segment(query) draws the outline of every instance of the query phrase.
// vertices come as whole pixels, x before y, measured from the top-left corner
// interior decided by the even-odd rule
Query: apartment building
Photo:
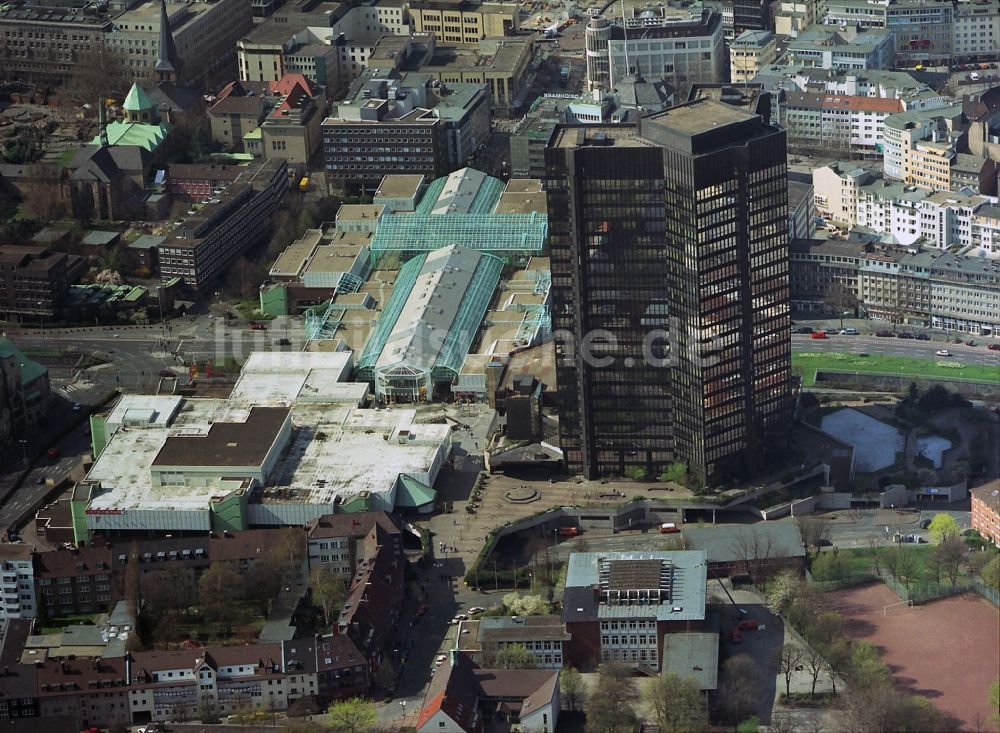
[[[519,6],[515,3],[481,3],[464,0],[413,0],[408,7],[414,33],[432,33],[444,43],[475,44],[485,37],[498,37],[511,35],[519,30]]]
[[[269,84],[268,103],[275,103],[267,111],[258,129],[244,135],[245,150],[259,157],[284,159],[289,165],[307,166],[319,149],[322,137],[320,127],[326,111],[326,102],[321,90],[302,73],[288,73],[276,82]]]
[[[126,726],[130,724],[128,661],[123,657],[88,659],[45,660],[34,663],[37,687],[34,695],[38,702],[38,714],[41,719],[65,716],[75,720],[80,730],[94,726],[101,727]],[[3,682],[0,678],[0,688]]]
[[[160,274],[164,282],[178,276],[190,289],[206,292],[237,258],[267,234],[273,216],[288,185],[287,162],[282,158],[271,158],[262,162],[252,164],[229,186],[216,194],[208,203],[197,206],[195,214],[174,224],[167,239],[159,249]]]
[[[722,15],[718,12],[699,3],[680,2],[660,5],[634,5],[623,20],[615,14],[592,19],[585,31],[588,87],[592,89],[613,89],[622,81],[637,72],[647,78],[660,77],[677,87],[699,83],[719,83],[724,81],[726,49]]]
[[[776,57],[777,40],[772,32],[764,30],[748,30],[737,36],[730,46],[730,80],[734,83],[744,83],[752,81],[757,75],[761,68],[772,63]]]
[[[398,559],[403,559],[402,532],[390,516],[383,512],[364,512],[338,515],[327,515],[312,521],[306,526],[309,569],[320,567],[327,568],[346,577],[352,576],[359,559],[370,556],[376,547],[383,546]]]
[[[818,214],[835,222],[852,228],[857,225],[857,213],[862,187],[880,178],[880,173],[875,165],[870,163],[866,165],[853,162],[835,162],[814,169],[812,175],[815,205]]]
[[[946,106],[933,107],[922,109],[910,109],[887,116],[883,122],[882,139],[883,165],[884,174],[888,179],[907,180],[907,161],[919,141],[940,142],[958,137],[963,130],[964,123],[960,104],[951,104]]]
[[[874,319],[940,329],[960,335],[967,334],[985,338],[1000,338],[1000,261],[924,248],[917,244],[905,246],[882,244],[880,235],[852,231],[847,238],[815,238],[811,240],[796,240],[791,247],[791,296],[795,307],[804,310],[825,311],[824,296],[832,283],[844,286],[857,297],[860,311]]]
[[[2,543],[0,547],[0,620],[9,619],[34,618],[38,609],[38,600],[36,595],[32,545]]]
[[[957,0],[954,5],[953,16],[953,45],[952,49],[953,61],[960,62],[996,59],[1000,51],[1000,0]]]
[[[10,244],[0,248],[0,310],[8,319],[43,325],[58,314],[66,298],[69,288],[82,273],[85,262],[81,257],[53,251],[43,246]]]
[[[839,150],[848,153],[876,153],[881,149],[884,123],[889,116],[904,109],[903,102],[899,99],[806,92],[788,92],[781,107],[782,121],[787,133],[789,150],[803,152],[823,150],[829,154]]]
[[[1000,481],[996,480],[970,490],[971,498],[971,527],[976,530],[984,537],[1000,547]]]
[[[884,28],[894,36],[896,60],[900,64],[907,65],[921,63],[949,63],[953,54],[954,11],[955,3],[951,0],[894,0],[884,6]]]

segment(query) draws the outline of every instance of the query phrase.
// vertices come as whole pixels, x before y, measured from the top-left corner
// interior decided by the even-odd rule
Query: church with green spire
[[[139,84],[134,82],[122,105],[126,118],[110,122],[105,129],[107,144],[111,146],[134,145],[153,153],[162,145],[171,128],[170,124],[162,120],[155,104]],[[94,145],[100,145],[103,137],[99,134],[90,143]]]

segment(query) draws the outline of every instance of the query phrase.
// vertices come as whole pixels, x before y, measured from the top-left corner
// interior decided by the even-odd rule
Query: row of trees
[[[838,678],[848,681],[848,690],[840,706],[840,726],[848,733],[880,733],[940,730],[942,725],[940,714],[926,699],[908,695],[893,688],[889,667],[882,661],[877,649],[870,642],[850,640],[843,633],[843,617],[826,606],[824,595],[813,586],[791,572],[784,572],[774,579],[766,596],[767,607],[773,612],[782,616],[803,635],[812,650],[785,646],[775,655],[774,668],[785,680],[787,695],[792,674],[801,666],[813,677],[813,694],[817,681],[824,672],[828,674],[835,693]]]
[[[276,542],[244,568],[234,561],[215,561],[197,577],[190,568],[177,566],[151,569],[149,565],[140,564],[137,545],[131,547],[124,580],[124,594],[137,625],[140,645],[149,646],[165,643],[176,639],[181,619],[193,613],[202,620],[217,624],[225,636],[232,635],[234,624],[249,607],[256,606],[264,617],[269,614],[273,603],[287,582],[299,572],[305,557],[305,537],[299,528],[290,527],[280,531]]]
[[[634,731],[639,720],[637,710],[640,703],[644,705],[655,723],[663,733],[692,733],[705,730],[708,724],[708,714],[704,696],[696,684],[676,674],[667,672],[650,680],[641,693],[629,667],[618,663],[603,663],[598,670],[598,678],[589,693],[580,672],[570,667],[561,671],[560,690],[563,707],[572,713],[586,712],[586,729],[588,733],[624,733]]]

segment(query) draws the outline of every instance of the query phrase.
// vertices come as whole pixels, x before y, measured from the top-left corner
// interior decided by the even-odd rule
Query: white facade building
[[[3,543],[0,547],[0,619],[11,618],[34,618],[37,614],[38,604],[35,589],[32,555],[33,545]]]

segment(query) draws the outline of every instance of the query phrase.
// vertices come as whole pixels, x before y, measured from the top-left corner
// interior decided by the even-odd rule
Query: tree
[[[917,559],[915,554],[908,550],[899,549],[896,565],[896,573],[897,577],[903,580],[908,589],[915,578],[917,570]]]
[[[960,531],[958,524],[951,515],[943,513],[937,513],[931,521],[928,528],[934,541],[938,544],[946,535],[953,534],[958,535]]]
[[[952,588],[956,586],[961,569],[966,557],[966,547],[959,534],[946,534],[938,544],[934,546],[931,552],[931,559],[939,566],[941,571],[948,577]]]
[[[335,572],[332,568],[320,566],[310,571],[309,584],[313,599],[323,611],[325,623],[332,623],[334,615],[338,613],[346,594],[345,578],[340,574]]]
[[[216,706],[206,700],[202,700],[198,705],[197,716],[198,720],[205,724],[218,724],[220,720]]]
[[[280,593],[285,583],[287,565],[279,554],[273,552],[256,558],[251,566],[246,571],[243,581],[247,596],[260,604],[261,611],[265,616],[269,614],[273,603]]]
[[[128,69],[124,56],[110,45],[102,41],[95,40],[89,49],[79,52],[73,66],[74,71],[70,83],[66,86],[77,103],[91,105],[104,104],[107,99],[123,101],[133,81],[132,76]]]
[[[253,297],[263,279],[264,274],[262,265],[244,256],[238,259],[232,267],[228,280],[229,290],[243,300],[248,300]]]
[[[139,567],[139,555],[137,543],[133,542],[129,550],[125,576],[125,598],[133,618],[138,622],[142,607],[141,571]]]
[[[838,316],[846,311],[856,311],[858,304],[858,298],[852,290],[840,282],[832,282],[828,287],[824,295],[824,303],[831,312],[837,314]]]
[[[773,669],[784,677],[786,688],[786,697],[790,697],[790,681],[795,672],[803,660],[803,651],[799,646],[790,644],[784,644],[778,649],[774,653],[771,664]]]
[[[536,595],[522,595],[514,592],[503,595],[503,605],[509,611],[511,615],[538,615],[544,613],[548,610],[548,604],[542,596]]]
[[[811,571],[816,580],[839,580],[845,576],[848,565],[848,563],[835,547],[831,552],[820,552],[812,562]]]
[[[586,688],[582,676],[576,668],[572,667],[568,667],[563,669],[560,675],[560,695],[563,707],[572,712],[575,712],[583,708],[586,700]]]
[[[387,657],[383,659],[378,668],[376,679],[376,683],[382,690],[389,691],[394,690],[398,676],[394,667]]]
[[[757,696],[757,681],[759,677],[759,672],[756,662],[747,654],[740,654],[726,660],[722,666],[722,680],[719,692],[719,699],[725,712],[730,720],[736,722],[741,721],[754,712]]]
[[[598,682],[589,695],[586,703],[587,733],[625,733],[634,729],[636,718],[635,710],[639,695],[629,669],[619,663],[603,663],[598,670]]]
[[[737,533],[731,542],[731,548],[741,562],[745,572],[749,573],[753,581],[762,586],[766,583],[765,572],[768,562],[773,550],[771,536],[753,527],[746,531]]]
[[[877,648],[868,641],[857,641],[853,646],[850,662],[849,677],[853,688],[866,688],[889,683],[890,679],[890,671],[880,657]]]
[[[243,583],[239,572],[233,563],[223,561],[215,561],[203,572],[198,582],[199,603],[207,618],[223,624],[226,634],[230,634],[238,609],[236,602],[243,598]]]
[[[328,729],[315,722],[308,720],[293,720],[286,722],[282,729],[282,733],[328,733]]]
[[[1000,677],[997,677],[993,682],[990,688],[989,695],[989,702],[991,709],[993,712],[990,717],[991,721],[1000,725]]]
[[[668,465],[664,470],[659,477],[661,481],[678,483],[683,481],[687,475],[688,471],[687,465],[682,462],[675,462]]]
[[[494,652],[491,666],[502,669],[520,669],[524,670],[535,669],[537,666],[537,661],[533,654],[522,644],[514,644],[502,648]]]
[[[851,658],[851,651],[849,642],[845,639],[841,638],[837,638],[824,648],[825,659],[828,665],[826,670],[830,680],[833,693],[837,694],[837,676],[842,675],[849,671]]]
[[[867,541],[867,545],[873,561],[877,575],[881,576],[881,569],[879,563],[879,559],[881,555],[883,548],[878,538],[874,537],[870,537]]]
[[[672,672],[665,672],[653,678],[645,689],[643,697],[648,708],[652,710],[654,719],[659,729],[665,733],[694,733],[705,729],[709,723],[704,699],[700,689],[693,681]]]
[[[830,533],[830,525],[828,521],[814,516],[802,516],[796,517],[795,522],[800,532],[802,539],[803,545],[807,550],[809,547],[820,548],[823,540],[828,540]]]
[[[803,651],[802,662],[809,674],[811,679],[810,697],[815,697],[816,687],[819,677],[826,671],[828,664],[821,654],[811,648]]]
[[[337,733],[369,733],[376,723],[377,719],[376,709],[373,701],[357,697],[332,703],[327,710],[327,725]]]
[[[984,583],[995,590],[1000,591],[1000,556],[996,556],[985,565],[982,569],[980,576]]]
[[[900,547],[889,547],[891,548],[886,548],[882,554],[884,564],[888,573],[897,578],[900,558],[903,553]]]

